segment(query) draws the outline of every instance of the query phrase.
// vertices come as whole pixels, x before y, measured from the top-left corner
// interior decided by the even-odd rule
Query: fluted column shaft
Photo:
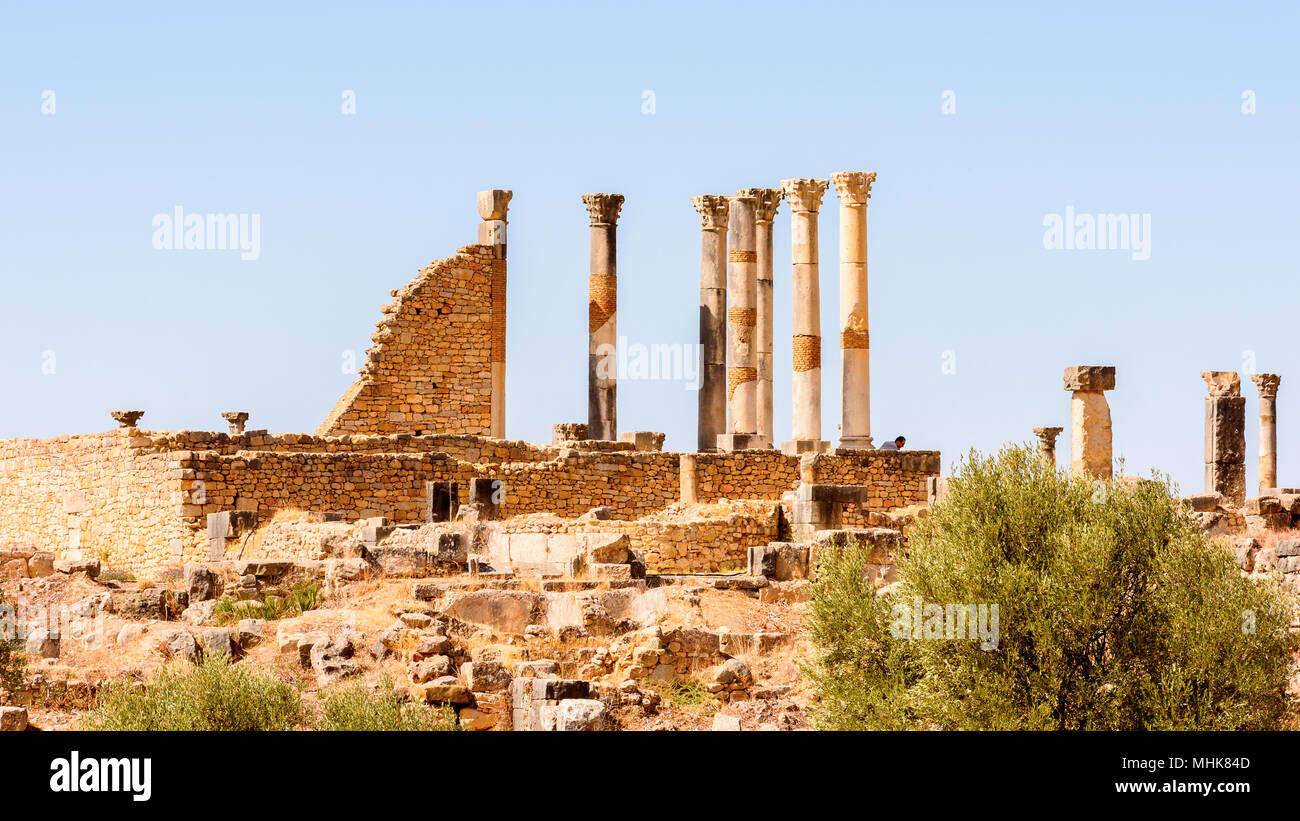
[[[588,420],[590,439],[617,441],[616,391],[617,387],[617,259],[616,226],[624,196],[616,194],[595,193],[583,195],[582,199],[588,208],[590,219]]]
[[[738,192],[738,196],[753,196],[756,201],[756,248],[757,262],[756,323],[755,327],[757,379],[757,433],[768,447],[774,442],[773,405],[773,374],[772,370],[774,309],[773,294],[773,222],[783,195],[779,189],[745,189]]]
[[[757,288],[756,223],[755,215],[756,201],[753,197],[734,196],[729,201],[727,291],[728,433],[753,434],[757,432],[757,370],[755,336]]]
[[[842,392],[841,447],[865,449],[873,447],[870,426],[870,382],[868,306],[867,227],[867,205],[876,174],[868,172],[838,172],[831,178],[840,199],[840,343],[842,359]]]
[[[1251,378],[1257,386],[1259,397],[1259,488],[1261,493],[1268,489],[1277,487],[1277,461],[1276,398],[1280,382],[1280,376],[1276,374],[1252,374]]]
[[[489,435],[495,438],[505,438],[505,419],[506,329],[507,319],[506,304],[507,282],[506,245],[507,212],[512,195],[511,190],[488,190],[477,193],[477,205],[481,220],[478,230],[478,243],[493,248],[493,255],[490,288],[490,349],[489,356],[491,381]]]
[[[727,403],[726,342],[727,282],[727,232],[729,205],[727,197],[719,195],[692,196],[692,204],[700,215],[702,230],[700,277],[700,318],[701,380],[698,399],[697,450],[708,452],[718,449],[718,437],[725,430]]]
[[[821,447],[817,445],[800,445],[796,443],[817,443],[821,441],[821,350],[818,256],[818,212],[823,194],[828,184],[826,180],[793,179],[782,181],[782,189],[791,211],[793,301],[792,430],[793,450]]]

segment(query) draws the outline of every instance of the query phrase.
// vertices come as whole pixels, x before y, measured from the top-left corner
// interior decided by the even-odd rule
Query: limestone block
[[[25,707],[13,706],[0,706],[0,732],[17,732],[26,731],[28,724],[28,714]]]
[[[1065,368],[1064,375],[1064,389],[1070,391],[1106,391],[1115,389],[1116,368],[1112,366],[1074,366]]]

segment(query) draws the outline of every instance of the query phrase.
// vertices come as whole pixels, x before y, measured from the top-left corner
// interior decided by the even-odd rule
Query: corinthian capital
[[[870,197],[870,189],[876,178],[876,172],[845,171],[832,174],[831,179],[842,202],[851,205],[865,205]]]
[[[777,189],[747,188],[736,192],[738,197],[747,197],[756,199],[756,221],[760,223],[769,223],[773,221],[783,197],[782,191]]]
[[[1260,397],[1271,399],[1275,399],[1280,385],[1280,375],[1276,374],[1257,373],[1251,375],[1251,379],[1256,384]]]
[[[724,195],[700,195],[691,198],[692,204],[700,215],[703,230],[726,230],[728,222],[729,208],[729,199]]]
[[[485,221],[506,220],[508,208],[513,192],[509,190],[495,189],[494,190],[480,191],[477,196],[477,204],[481,219]]]
[[[789,179],[781,181],[781,189],[786,200],[790,205],[792,211],[799,212],[815,212],[819,210],[822,197],[828,186],[828,181],[824,179]]]
[[[616,225],[621,207],[625,198],[622,194],[599,193],[588,193],[582,195],[582,200],[588,208],[591,225]]]

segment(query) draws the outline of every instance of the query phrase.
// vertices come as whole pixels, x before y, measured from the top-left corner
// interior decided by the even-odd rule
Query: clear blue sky
[[[855,169],[879,172],[869,213],[874,434],[944,451],[945,469],[960,452],[1030,438],[1031,426],[1069,424],[1061,370],[1071,364],[1116,364],[1115,445],[1131,472],[1168,471],[1190,492],[1202,487],[1203,369],[1241,369],[1248,350],[1258,370],[1283,374],[1279,405],[1280,484],[1300,486],[1300,372],[1296,363],[1296,190],[1300,190],[1297,10],[1292,4],[763,4],[449,4],[61,4],[5,2],[0,8],[0,437],[47,436],[112,428],[110,408],[144,408],[146,428],[225,429],[219,411],[247,409],[257,429],[312,431],[353,378],[340,371],[344,351],[364,352],[383,303],[423,265],[475,240],[475,191],[511,187],[508,435],[547,442],[552,422],[585,420],[587,220],[579,195],[594,190],[627,195],[619,230],[620,332],[636,343],[696,343],[699,225],[688,197]],[[179,205],[188,211],[260,214],[261,256],[153,249],[151,218]],[[1079,212],[1150,214],[1151,259],[1136,262],[1124,251],[1046,251],[1043,218],[1072,206]],[[697,396],[677,383],[621,382],[619,427],[667,431],[671,449],[693,445]],[[828,192],[822,214],[824,436],[836,436],[839,396],[836,198]],[[776,437],[790,434],[789,213],[784,205],[776,224]],[[1250,487],[1255,479],[1256,390],[1246,382]],[[357,114],[340,113],[343,90],[355,90]],[[957,114],[941,113],[944,91],[956,92]],[[1255,92],[1256,114],[1242,114],[1242,91]],[[55,114],[41,113],[43,91],[55,92]],[[655,92],[655,114],[642,114],[643,91]],[[941,370],[950,350],[956,373]]]

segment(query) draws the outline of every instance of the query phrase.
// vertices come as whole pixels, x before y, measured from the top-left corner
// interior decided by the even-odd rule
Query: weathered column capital
[[[781,180],[781,189],[793,212],[819,212],[822,197],[829,184],[826,179],[817,179],[798,178]]]
[[[701,195],[691,197],[692,204],[699,214],[703,230],[718,230],[723,231],[727,229],[729,210],[729,198],[724,195]]]
[[[1240,396],[1240,377],[1235,371],[1205,371],[1200,374],[1205,379],[1210,397],[1231,397]]]
[[[1035,427],[1031,430],[1044,444],[1053,445],[1061,432],[1063,431],[1063,427]]]
[[[784,195],[780,189],[747,188],[737,191],[736,197],[749,197],[756,200],[756,223],[771,223],[774,219]]]
[[[1256,384],[1260,397],[1268,399],[1275,399],[1280,385],[1280,375],[1276,374],[1257,373],[1251,375],[1252,381]]]
[[[229,433],[232,435],[238,435],[244,433],[246,423],[249,418],[249,412],[223,412],[220,416],[229,423]]]
[[[509,204],[513,194],[511,190],[494,189],[478,192],[477,199],[478,210],[482,220],[487,221],[497,220],[505,221]]]
[[[114,420],[118,422],[121,428],[135,428],[140,418],[144,416],[145,412],[141,410],[114,410],[109,413]]]
[[[620,215],[620,210],[625,198],[622,194],[600,193],[584,193],[581,198],[588,208],[590,219],[590,225],[615,225]]]
[[[835,187],[839,197],[845,205],[866,205],[870,197],[870,189],[876,178],[876,172],[846,171],[832,174],[831,181]]]
[[[1064,389],[1068,391],[1109,391],[1115,388],[1116,367],[1112,366],[1072,366],[1066,368],[1064,372]]]

